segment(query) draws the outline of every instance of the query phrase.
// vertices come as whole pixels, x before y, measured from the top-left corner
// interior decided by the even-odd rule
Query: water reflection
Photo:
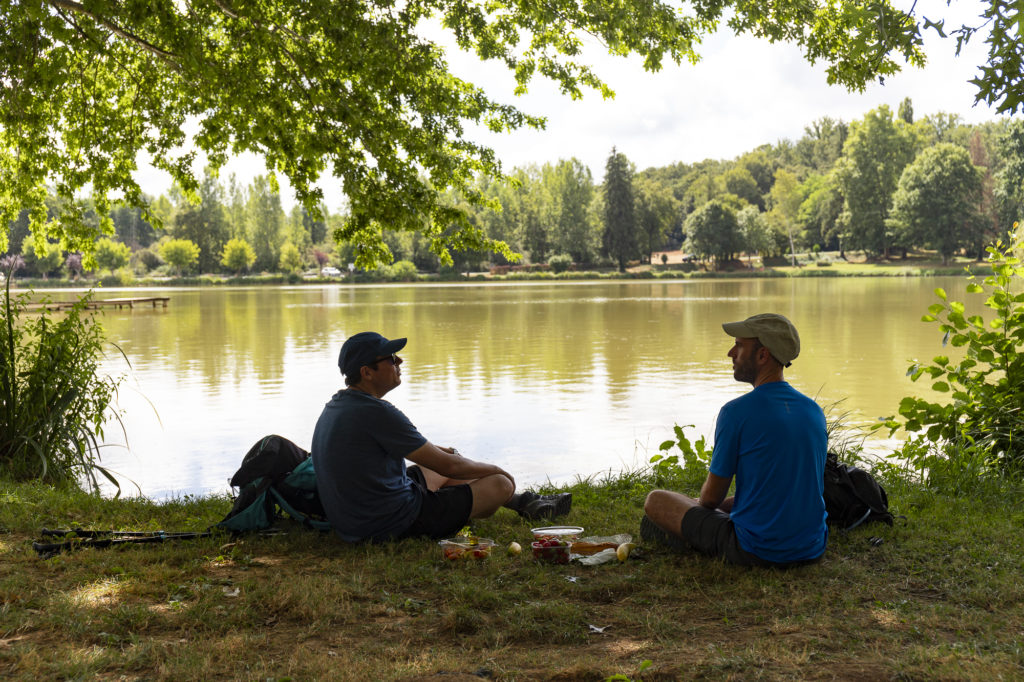
[[[527,483],[639,466],[669,434],[673,423],[692,424],[709,436],[720,404],[748,389],[733,380],[721,323],[769,309],[789,316],[801,331],[804,352],[787,374],[793,385],[825,402],[846,399],[843,407],[864,421],[895,412],[899,398],[918,387],[903,377],[909,359],[940,352],[938,329],[918,321],[938,284],[962,297],[961,280],[888,279],[827,279],[418,286],[175,289],[144,294],[171,296],[168,309],[108,311],[102,321],[132,363],[132,378],[121,399],[131,450],[109,448],[103,460],[154,497],[222,490],[250,444],[267,433],[280,433],[307,448],[321,407],[342,384],[335,360],[343,339],[364,329],[411,339],[404,353],[403,385],[388,395],[431,440],[498,463]],[[109,368],[124,369],[112,357]],[[103,295],[129,296],[124,290]]]

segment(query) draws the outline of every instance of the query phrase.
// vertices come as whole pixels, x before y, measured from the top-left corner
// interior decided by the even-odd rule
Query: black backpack
[[[827,523],[845,532],[867,522],[880,521],[892,526],[895,518],[889,511],[886,492],[870,473],[854,466],[840,463],[835,453],[829,452],[826,461],[824,476],[824,489],[823,496],[827,513]]]
[[[310,454],[285,438],[270,434],[252,446],[245,456],[239,469],[230,480],[231,487],[240,489],[231,510],[215,527],[238,533],[268,529],[282,512],[315,530],[329,530],[330,526],[319,498],[312,461]]]

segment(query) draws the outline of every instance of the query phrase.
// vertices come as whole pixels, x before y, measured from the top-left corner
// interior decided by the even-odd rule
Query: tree
[[[67,255],[64,265],[69,274],[71,279],[76,279],[81,276],[83,272],[82,259],[81,254],[73,253]]]
[[[126,206],[122,204],[115,207],[111,213],[117,239],[131,248],[137,249],[147,247],[155,241],[157,237],[154,229],[150,223],[142,217],[141,208]]]
[[[634,190],[632,184],[633,170],[632,165],[624,154],[618,153],[614,147],[606,163],[606,172],[603,191],[604,201],[604,227],[602,242],[605,253],[617,263],[620,272],[624,272],[627,261],[638,253]]]
[[[200,248],[198,267],[200,272],[212,272],[217,270],[218,262],[217,255],[221,253],[230,233],[223,201],[223,191],[216,178],[208,172],[202,179],[199,189],[199,203],[193,203],[186,197],[182,197],[173,220],[174,224],[172,234],[175,238],[189,240]]]
[[[34,236],[29,235],[24,238],[21,247],[21,252],[26,266],[45,279],[52,273],[60,268],[63,263],[63,255],[59,244],[46,241],[39,243]]]
[[[971,162],[968,152],[961,147],[947,143],[942,143],[923,151],[903,172],[893,199],[892,222],[902,233],[907,244],[918,244],[938,250],[945,264],[959,249],[975,244],[978,225],[978,205],[981,195],[981,172]]]
[[[129,264],[131,253],[129,247],[125,244],[119,242],[115,242],[107,238],[103,238],[97,241],[94,255],[98,267],[103,270],[114,271]]]
[[[776,171],[775,179],[770,195],[772,207],[769,216],[770,221],[782,233],[786,235],[789,243],[791,264],[795,266],[795,245],[794,234],[799,208],[805,198],[802,192],[802,188],[795,175],[786,169],[781,168]]]
[[[702,258],[713,257],[720,266],[743,248],[742,239],[736,214],[733,208],[720,198],[707,203],[688,217],[685,226],[690,250]]]
[[[583,162],[575,158],[560,160],[552,169],[546,164],[543,170],[544,178],[558,204],[557,224],[553,236],[553,251],[570,255],[573,262],[580,263],[590,262],[595,254],[598,234],[590,215],[590,207],[594,194],[594,186],[591,171]]]
[[[528,253],[531,261],[535,263],[545,263],[551,249],[553,228],[556,221],[554,199],[549,188],[543,179],[542,172],[534,165],[516,170],[514,180],[518,185],[514,235],[520,248]]]
[[[734,167],[723,174],[722,178],[725,191],[735,195],[761,210],[764,210],[764,200],[757,182],[749,170],[745,167]]]
[[[295,273],[301,270],[304,264],[300,253],[297,247],[289,241],[282,246],[280,255],[279,268],[282,272],[289,273]]]
[[[247,239],[252,245],[256,254],[256,269],[262,271],[274,270],[279,263],[284,215],[280,200],[280,195],[269,179],[263,176],[257,176],[254,180],[249,193],[247,208],[247,223],[249,227]]]
[[[838,239],[837,221],[842,209],[843,201],[832,174],[826,175],[812,175],[804,183],[801,191],[806,197],[800,206],[797,219],[803,228],[805,240],[811,244],[817,243],[826,248],[838,248],[841,257],[844,257],[842,241]]]
[[[844,209],[840,218],[849,248],[862,249],[887,257],[893,241],[886,222],[892,197],[904,167],[913,160],[916,149],[916,139],[912,128],[901,120],[893,121],[892,114],[887,106],[883,105],[868,113],[862,120],[853,123],[841,158],[835,168],[835,177],[839,188],[844,197]]]
[[[234,238],[226,243],[223,250],[220,264],[239,275],[245,270],[249,269],[255,261],[256,257],[255,253],[250,245],[244,239]],[[321,266],[326,263],[326,255],[324,261]]]
[[[1004,167],[996,174],[994,191],[1000,217],[1004,225],[1011,225],[1016,222],[1024,222],[1024,120],[1015,119],[1010,122],[1001,142],[1004,159]]]
[[[794,151],[798,162],[820,173],[827,173],[832,169],[836,161],[840,157],[849,132],[849,126],[842,121],[835,121],[828,117],[824,117],[804,127],[804,135],[797,143]]]
[[[758,210],[756,206],[746,206],[737,213],[737,223],[741,236],[743,250],[750,254],[765,255],[771,250],[775,242],[772,236],[771,230],[763,213]]]
[[[898,108],[897,116],[907,124],[914,124],[914,113],[911,97],[905,97],[901,102]]]
[[[636,184],[636,217],[640,235],[643,237],[643,247],[649,260],[655,250],[663,248],[669,230],[679,215],[678,204],[667,187],[648,179],[641,179]]]
[[[31,209],[33,230],[59,239],[66,250],[90,249],[99,233],[110,233],[110,194],[119,193],[130,206],[148,205],[132,175],[140,151],[148,150],[155,166],[168,172],[190,197],[200,186],[191,171],[192,149],[205,153],[215,172],[231,153],[255,152],[275,172],[285,175],[311,214],[322,197],[315,183],[329,169],[349,198],[349,212],[334,238],[355,242],[361,265],[387,260],[380,227],[436,234],[456,226],[430,246],[447,263],[450,248],[508,249],[487,239],[465,210],[445,205],[443,189],[453,188],[475,207],[486,202],[472,187],[475,173],[501,174],[493,152],[463,137],[478,124],[498,132],[543,125],[543,120],[497,102],[449,72],[441,48],[416,31],[432,17],[464,49],[508,65],[523,93],[537,73],[552,79],[563,93],[578,98],[584,86],[611,93],[590,67],[578,60],[583,37],[594,36],[614,55],[639,54],[647,70],[657,70],[665,60],[697,59],[694,47],[724,20],[734,32],[796,42],[810,62],[825,61],[828,82],[855,88],[899,70],[902,61],[921,66],[920,28],[914,18],[880,0],[867,11],[856,3],[815,3],[793,0],[770,4],[701,3],[685,14],[664,0],[634,0],[626,11],[612,0],[511,3],[445,0],[379,5],[360,0],[340,5],[332,0],[248,3],[219,0],[126,0],[114,3],[49,0],[44,3],[7,3],[0,40],[0,70],[5,76],[0,98],[0,166],[7,171],[0,189],[0,224],[7,225],[22,207]],[[80,207],[69,200],[89,186],[101,222],[89,225]],[[45,197],[47,182],[67,201],[58,219],[46,224]]]
[[[187,239],[170,239],[160,246],[160,255],[166,262],[174,267],[179,275],[199,262],[200,254],[200,250],[199,246]]]

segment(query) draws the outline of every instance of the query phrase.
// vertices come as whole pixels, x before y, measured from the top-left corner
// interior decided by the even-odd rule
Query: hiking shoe
[[[648,516],[644,515],[641,520],[640,527],[640,534],[642,539],[648,543],[655,543],[663,545],[677,551],[683,552],[687,552],[692,550],[689,544],[681,538],[666,531],[652,521]]]
[[[571,508],[572,493],[561,493],[553,495],[538,495],[530,501],[526,502],[518,512],[521,516],[530,520],[545,519],[551,519],[568,514]]]
[[[525,505],[540,498],[541,496],[535,492],[527,490],[522,492],[514,494],[504,505],[506,507],[517,512],[521,512]]]

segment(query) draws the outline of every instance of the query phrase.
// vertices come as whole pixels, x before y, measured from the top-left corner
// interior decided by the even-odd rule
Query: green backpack
[[[283,437],[271,435],[263,438],[250,448],[239,469],[229,481],[233,489],[239,489],[230,512],[215,527],[237,534],[268,529],[284,514],[312,529],[326,531],[331,529],[319,498],[312,459],[309,453]]]

